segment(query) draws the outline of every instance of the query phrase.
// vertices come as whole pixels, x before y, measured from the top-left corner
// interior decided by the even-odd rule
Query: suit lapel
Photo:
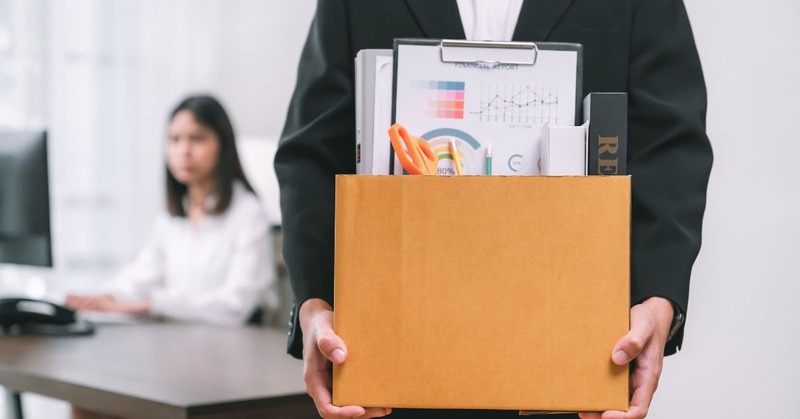
[[[466,39],[457,5],[456,0],[405,0],[416,22],[420,27],[425,37],[439,39]]]
[[[561,18],[574,0],[524,0],[517,25],[513,37],[513,41],[545,41]],[[432,3],[438,3],[438,1],[428,0]]]

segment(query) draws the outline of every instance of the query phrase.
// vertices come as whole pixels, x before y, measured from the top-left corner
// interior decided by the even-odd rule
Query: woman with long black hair
[[[271,248],[268,219],[244,174],[237,154],[233,127],[222,105],[213,96],[189,96],[175,108],[171,115],[166,146],[166,181],[167,211],[158,218],[148,241],[137,257],[96,295],[69,295],[66,304],[79,311],[97,311],[148,314],[173,320],[199,322],[232,326],[245,324],[261,303],[276,306],[275,294],[269,292],[273,276],[270,262]]]

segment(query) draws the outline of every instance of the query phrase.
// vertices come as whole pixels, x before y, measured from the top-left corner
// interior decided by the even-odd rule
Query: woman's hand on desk
[[[333,332],[333,312],[331,306],[322,299],[309,299],[302,304],[299,311],[299,320],[303,335],[303,346],[304,378],[308,393],[313,399],[321,417],[328,419],[351,418],[366,418],[383,417],[390,413],[392,409],[354,406],[339,407],[332,405],[332,398],[331,393],[332,381],[330,367],[331,362],[338,365],[344,363],[347,357],[347,349],[343,340]]]
[[[148,301],[141,301],[121,302],[110,295],[102,294],[96,295],[68,295],[66,299],[66,306],[78,311],[120,312],[134,314],[146,314],[150,312],[150,307]]]

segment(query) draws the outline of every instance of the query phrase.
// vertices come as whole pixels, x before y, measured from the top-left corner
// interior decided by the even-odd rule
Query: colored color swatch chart
[[[457,81],[417,81],[414,86],[423,92],[422,98],[425,102],[425,107],[428,117],[444,119],[464,119],[464,99],[465,83]]]

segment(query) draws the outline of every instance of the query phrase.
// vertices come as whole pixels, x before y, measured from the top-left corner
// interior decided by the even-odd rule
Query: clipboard
[[[487,163],[486,155],[490,148],[493,162],[493,175],[541,175],[540,146],[541,129],[544,124],[573,126],[580,123],[580,107],[582,95],[582,44],[543,42],[508,42],[397,38],[394,43],[392,122],[403,124],[410,132],[427,140],[439,158],[438,175],[452,175],[456,173],[454,161],[448,145],[451,139],[456,142],[464,174],[484,174]],[[390,150],[390,173],[395,173],[395,155]]]

